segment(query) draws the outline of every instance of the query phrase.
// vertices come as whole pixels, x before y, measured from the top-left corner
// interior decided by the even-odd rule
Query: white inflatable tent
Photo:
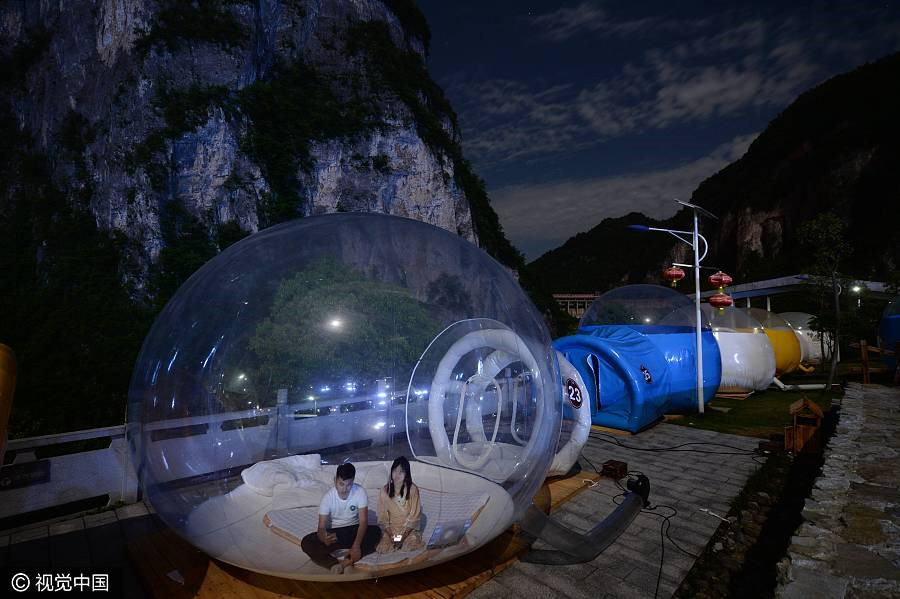
[[[801,362],[805,364],[820,364],[830,359],[831,336],[827,333],[821,333],[810,329],[809,322],[813,318],[812,314],[800,312],[784,312],[778,314],[791,325],[800,344],[801,350]]]
[[[709,319],[720,351],[722,366],[722,373],[719,392],[730,393],[746,393],[767,388],[772,382],[775,375],[775,357],[773,349],[762,325],[747,313],[732,306],[724,309],[715,308],[706,303],[700,307]]]

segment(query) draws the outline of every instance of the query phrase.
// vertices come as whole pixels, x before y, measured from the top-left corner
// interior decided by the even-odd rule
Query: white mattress
[[[266,514],[296,531],[299,538],[317,528],[317,509],[323,493],[318,489],[302,488],[276,489],[271,497],[258,493],[245,483],[227,494],[206,499],[188,515],[184,528],[176,531],[193,544],[214,558],[251,570],[282,577],[315,580],[336,580],[335,576],[313,564],[298,545],[274,533],[263,522]],[[420,488],[423,503],[424,525],[423,539],[426,543],[436,523],[468,518],[482,506],[482,512],[465,535],[467,551],[473,550],[505,531],[512,523],[514,508],[509,494],[498,485],[478,476],[412,461],[413,479]],[[379,490],[387,481],[389,462],[361,462],[355,464],[357,471],[356,482],[365,488],[369,496],[371,520],[374,524]],[[323,466],[305,473],[329,488],[332,484],[336,466]],[[462,553],[448,550],[420,564],[400,567],[396,572],[413,570],[451,559]],[[370,578],[384,573],[358,571],[352,575],[341,575],[338,580],[352,580]],[[405,557],[393,556],[376,563],[386,564]]]

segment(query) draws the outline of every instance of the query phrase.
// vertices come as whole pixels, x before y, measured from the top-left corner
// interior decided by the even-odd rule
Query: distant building
[[[569,314],[574,317],[580,319],[591,303],[601,295],[600,291],[592,293],[556,293],[552,294],[553,299]]]
[[[799,291],[813,284],[815,277],[809,274],[797,274],[771,279],[732,285],[727,288],[727,292],[735,300],[744,299],[740,304],[736,301],[735,305],[750,307],[750,298],[766,297],[766,310],[771,310],[771,296]],[[878,281],[858,280],[853,280],[847,289],[841,289],[841,292],[857,296],[864,291],[867,297],[886,300],[891,298],[895,295],[887,283]],[[701,292],[701,299],[707,299],[717,292],[715,289]],[[690,293],[691,298],[694,293]]]

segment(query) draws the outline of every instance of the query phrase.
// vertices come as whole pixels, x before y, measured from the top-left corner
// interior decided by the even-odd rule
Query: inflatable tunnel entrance
[[[662,326],[633,327],[629,326],[599,326],[555,341],[554,345],[580,372],[591,398],[592,424],[636,432],[661,418],[666,413],[695,411],[696,405],[695,332],[688,327]],[[718,347],[710,331],[702,333],[704,380],[704,403],[708,403],[717,390],[721,374],[721,362]]]
[[[591,417],[593,424],[635,432],[657,421],[666,413],[697,411],[695,308],[693,302],[683,295],[669,288],[653,285],[630,285],[611,290],[596,300],[584,314],[577,334],[555,340],[554,345],[578,370],[586,386],[591,402]],[[703,357],[703,400],[706,404],[716,392],[721,378],[721,359],[719,349],[708,322],[704,317],[701,334]]]

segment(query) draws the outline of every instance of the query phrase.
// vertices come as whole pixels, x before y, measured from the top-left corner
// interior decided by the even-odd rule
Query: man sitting
[[[334,482],[334,487],[325,493],[320,504],[317,531],[306,535],[301,542],[301,548],[313,562],[338,574],[342,573],[365,555],[373,552],[380,539],[381,531],[378,526],[368,527],[368,499],[366,491],[359,485],[354,484],[355,468],[352,464],[347,463],[338,466]],[[337,549],[349,549],[349,554],[340,560],[330,554]]]

